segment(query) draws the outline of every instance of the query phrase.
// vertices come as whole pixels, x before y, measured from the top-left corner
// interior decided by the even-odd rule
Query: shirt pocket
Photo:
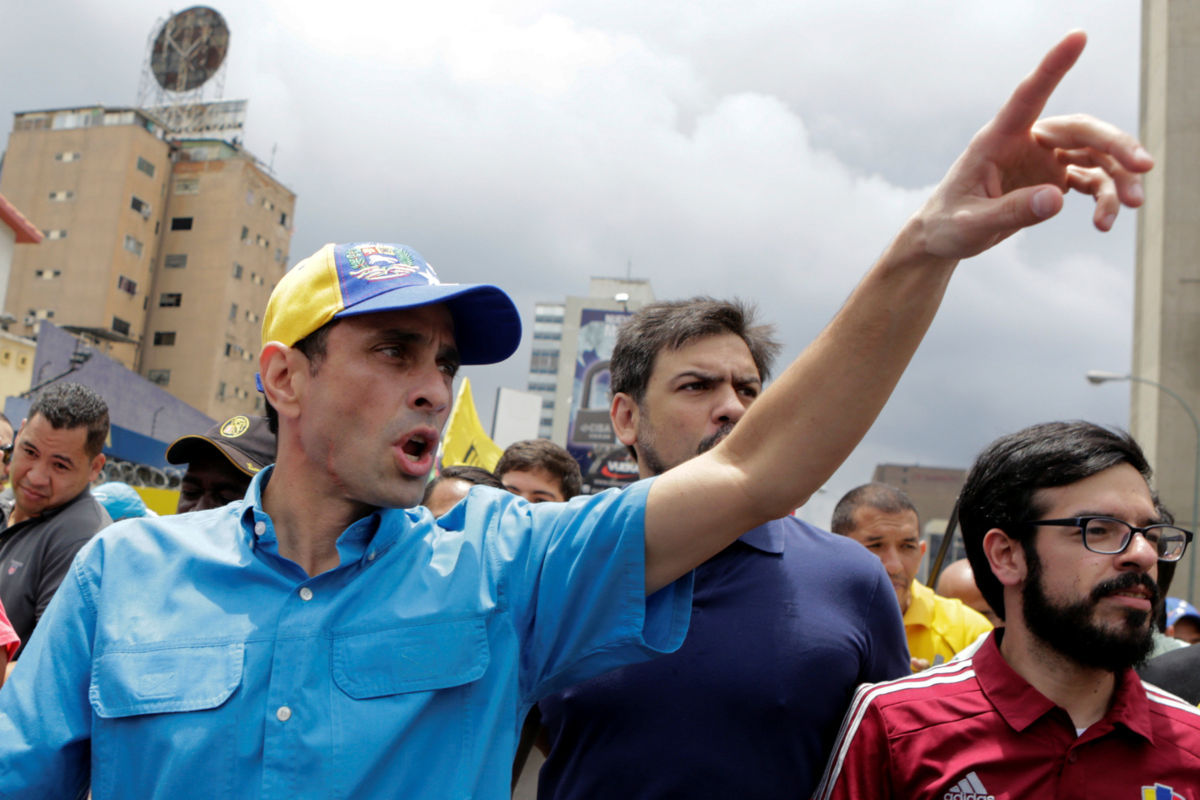
[[[94,661],[88,696],[97,716],[107,719],[153,714],[197,711],[215,708],[223,704],[242,682],[243,643],[214,645],[169,647],[153,649],[104,652]]]
[[[92,789],[96,797],[137,797],[145,800],[194,796],[200,780],[211,797],[233,797],[236,734],[231,733],[245,728],[247,720],[239,718],[238,703],[231,701],[243,681],[243,643],[159,647],[104,651],[94,660],[88,696],[96,717],[92,732],[92,762],[121,765],[95,774]]]
[[[452,688],[476,681],[486,672],[490,659],[485,617],[409,625],[379,631],[334,634],[332,664],[335,683],[350,698],[361,700],[413,692],[425,692]]]

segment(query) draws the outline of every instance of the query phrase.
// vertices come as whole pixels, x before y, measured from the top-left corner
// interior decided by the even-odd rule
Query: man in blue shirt
[[[510,299],[494,287],[442,285],[417,253],[395,245],[329,245],[291,271],[274,290],[264,318],[260,381],[278,420],[278,461],[255,477],[243,502],[179,517],[119,522],[84,547],[28,646],[26,663],[0,693],[0,797],[74,797],[91,781],[93,797],[352,797],[507,798],[515,732],[533,700],[619,664],[677,646],[687,624],[691,584],[674,582],[751,528],[782,516],[817,490],[871,425],[923,335],[958,260],[1059,211],[1067,186],[1097,196],[1097,226],[1107,230],[1120,203],[1140,203],[1139,179],[1153,163],[1132,138],[1088,117],[1052,118],[1031,129],[1048,95],[1084,47],[1081,33],[1061,42],[970,147],[826,329],[715,449],[623,492],[536,506],[483,487],[438,520],[416,509],[451,400],[451,382],[459,364],[501,360],[516,348],[520,325]]]

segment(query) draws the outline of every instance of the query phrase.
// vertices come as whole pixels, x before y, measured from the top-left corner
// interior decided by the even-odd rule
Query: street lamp
[[[1127,381],[1151,385],[1173,398],[1182,406],[1194,426],[1196,434],[1196,458],[1194,467],[1192,509],[1190,528],[1194,531],[1200,523],[1200,422],[1191,408],[1180,395],[1156,381],[1129,374],[1123,374],[1097,370],[1091,370],[1086,373],[1086,379],[1095,386],[1110,381]],[[1188,601],[1193,600],[1196,575],[1196,548],[1194,545],[1191,552],[1188,586]]]

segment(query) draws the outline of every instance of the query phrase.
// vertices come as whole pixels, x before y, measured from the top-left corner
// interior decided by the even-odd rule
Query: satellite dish
[[[191,91],[201,86],[215,74],[223,62],[229,47],[229,29],[219,12],[207,6],[193,6],[173,15],[165,22],[155,38],[151,49],[150,68],[156,81],[164,90],[179,93]]]

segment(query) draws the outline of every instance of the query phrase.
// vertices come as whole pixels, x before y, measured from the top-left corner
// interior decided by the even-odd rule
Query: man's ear
[[[610,409],[610,416],[614,430],[620,442],[627,446],[634,446],[637,440],[637,432],[640,410],[637,404],[629,394],[619,392],[614,395]]]
[[[299,415],[299,399],[302,392],[302,380],[297,379],[308,374],[308,361],[302,353],[277,341],[271,341],[263,346],[259,359],[259,375],[265,397],[281,417],[294,418]]]
[[[1003,586],[1015,586],[1021,584],[1027,577],[1027,567],[1024,550],[1021,543],[1011,537],[1000,528],[992,528],[983,537],[983,548],[995,577]]]
[[[91,483],[96,480],[106,462],[106,456],[102,453],[96,456],[91,462],[89,469],[89,473],[88,482]]]

